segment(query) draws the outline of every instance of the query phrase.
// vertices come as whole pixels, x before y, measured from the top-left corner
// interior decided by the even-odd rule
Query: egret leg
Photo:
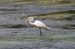
[[[41,28],[39,28],[40,30],[40,36],[42,36]]]

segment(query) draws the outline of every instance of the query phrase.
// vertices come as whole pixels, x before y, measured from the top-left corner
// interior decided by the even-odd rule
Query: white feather
[[[33,24],[38,27],[46,27],[46,25],[42,22],[38,20],[35,20],[35,22]]]
[[[30,24],[37,27],[42,28],[46,28],[44,29],[50,30],[50,27],[49,27],[41,21],[37,20],[34,21],[33,17],[29,17],[28,19]],[[32,22],[33,21],[35,22]]]

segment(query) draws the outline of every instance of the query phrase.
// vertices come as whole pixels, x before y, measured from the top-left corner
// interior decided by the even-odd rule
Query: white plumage
[[[33,17],[29,17],[28,20],[31,26],[32,25],[38,27],[40,30],[40,36],[42,33],[41,32],[41,28],[47,29],[50,30],[50,28],[41,21],[37,20],[34,21]]]
[[[40,21],[38,20],[36,20],[36,22],[35,20],[33,24],[38,27],[46,27],[46,25]]]

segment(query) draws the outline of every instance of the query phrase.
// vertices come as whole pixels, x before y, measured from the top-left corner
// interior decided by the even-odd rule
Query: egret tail
[[[50,27],[46,27],[47,30],[51,30]]]

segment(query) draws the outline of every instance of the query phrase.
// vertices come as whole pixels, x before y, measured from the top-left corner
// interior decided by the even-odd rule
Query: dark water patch
[[[59,2],[62,4],[67,3],[71,3],[73,1],[69,0],[63,0]]]
[[[27,28],[27,26],[22,24],[18,24],[12,25],[13,24],[9,24],[5,25],[0,25],[0,27],[7,28]]]
[[[43,16],[53,14],[75,14],[75,10],[71,10],[67,11],[62,11],[58,12],[46,13],[41,14],[43,13],[40,14],[30,15],[27,16]]]
[[[75,25],[66,25],[62,28],[67,29],[75,29]]]
[[[72,20],[75,20],[75,14],[74,14],[69,17],[63,18],[70,21]]]
[[[0,9],[0,11],[15,11],[19,9],[17,9]]]
[[[75,14],[75,10],[69,10],[67,11],[63,11],[52,13],[53,14],[59,14],[63,13],[70,14]]]

